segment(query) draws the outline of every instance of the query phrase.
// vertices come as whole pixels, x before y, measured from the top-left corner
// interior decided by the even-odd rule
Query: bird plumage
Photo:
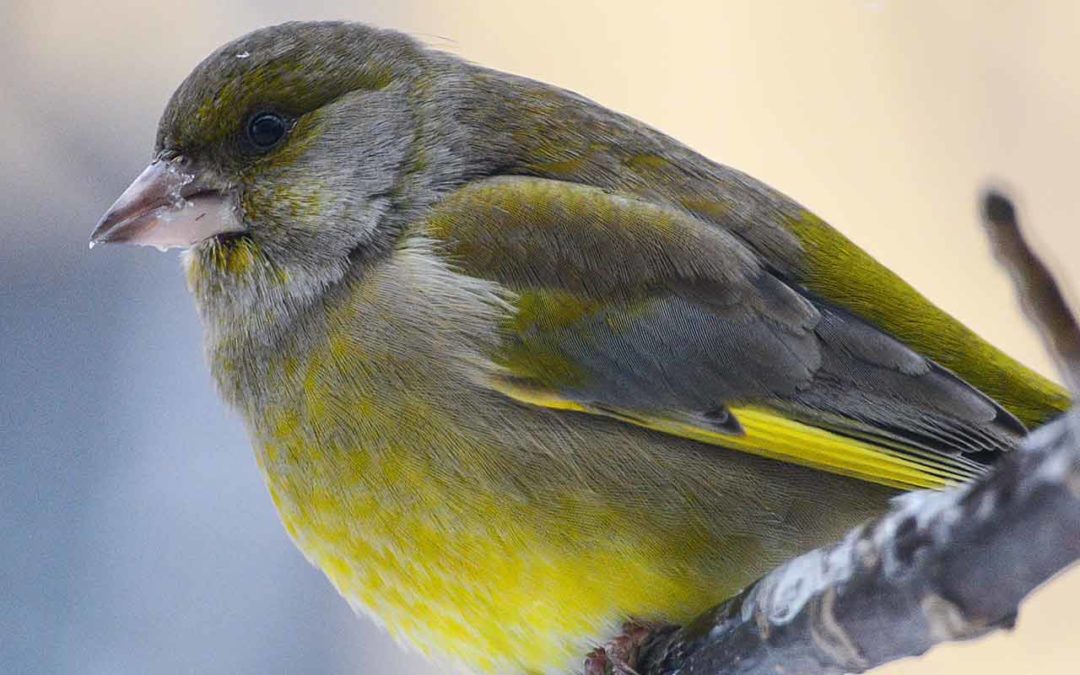
[[[469,64],[400,35],[350,23],[280,25],[245,36],[210,55],[178,89],[162,118],[157,148],[161,161],[177,162],[232,199],[245,230],[208,238],[185,254],[188,278],[206,327],[210,364],[223,395],[245,417],[272,497],[291,536],[348,600],[421,649],[483,672],[563,672],[626,619],[684,622],[790,556],[831,539],[881,510],[897,488],[936,487],[967,479],[1068,403],[1064,392],[980,339],[795,201],[742,173],[710,161],[656,130],[564,90]],[[276,116],[288,130],[279,143],[259,147],[243,131],[256,114]]]

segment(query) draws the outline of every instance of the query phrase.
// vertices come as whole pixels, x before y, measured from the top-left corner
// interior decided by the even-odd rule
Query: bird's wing
[[[942,486],[974,476],[991,451],[1009,448],[1024,431],[1023,425],[988,397],[877,328],[783,280],[732,235],[676,210],[588,186],[534,178],[493,178],[468,185],[439,202],[418,230],[458,273],[494,281],[508,290],[514,308],[503,321],[501,344],[491,356],[494,367],[489,386],[524,404],[610,417],[661,432],[902,488]]]

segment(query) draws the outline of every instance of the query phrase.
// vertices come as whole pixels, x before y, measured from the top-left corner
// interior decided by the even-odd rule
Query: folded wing
[[[587,186],[534,178],[496,178],[472,184],[444,199],[421,227],[457,272],[497,282],[509,290],[514,310],[506,316],[488,385],[524,404],[608,417],[657,431],[901,488],[940,487],[978,475],[987,459],[1012,446],[1025,431],[1022,424],[982,392],[859,317],[824,302],[770,270],[737,238],[680,211]]]

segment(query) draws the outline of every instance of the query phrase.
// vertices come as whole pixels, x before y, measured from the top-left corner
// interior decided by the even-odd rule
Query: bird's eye
[[[268,150],[279,142],[287,132],[288,126],[285,119],[275,113],[260,113],[251,118],[247,127],[247,135],[252,144],[259,150]]]

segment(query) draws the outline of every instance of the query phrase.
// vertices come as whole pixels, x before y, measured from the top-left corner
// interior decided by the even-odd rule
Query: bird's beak
[[[176,161],[155,159],[133,182],[114,203],[100,220],[90,236],[90,247],[100,243],[125,243],[154,246],[162,250],[180,247],[189,247],[215,235],[243,231],[244,227],[237,216],[232,197],[212,187],[196,173],[189,173]]]

